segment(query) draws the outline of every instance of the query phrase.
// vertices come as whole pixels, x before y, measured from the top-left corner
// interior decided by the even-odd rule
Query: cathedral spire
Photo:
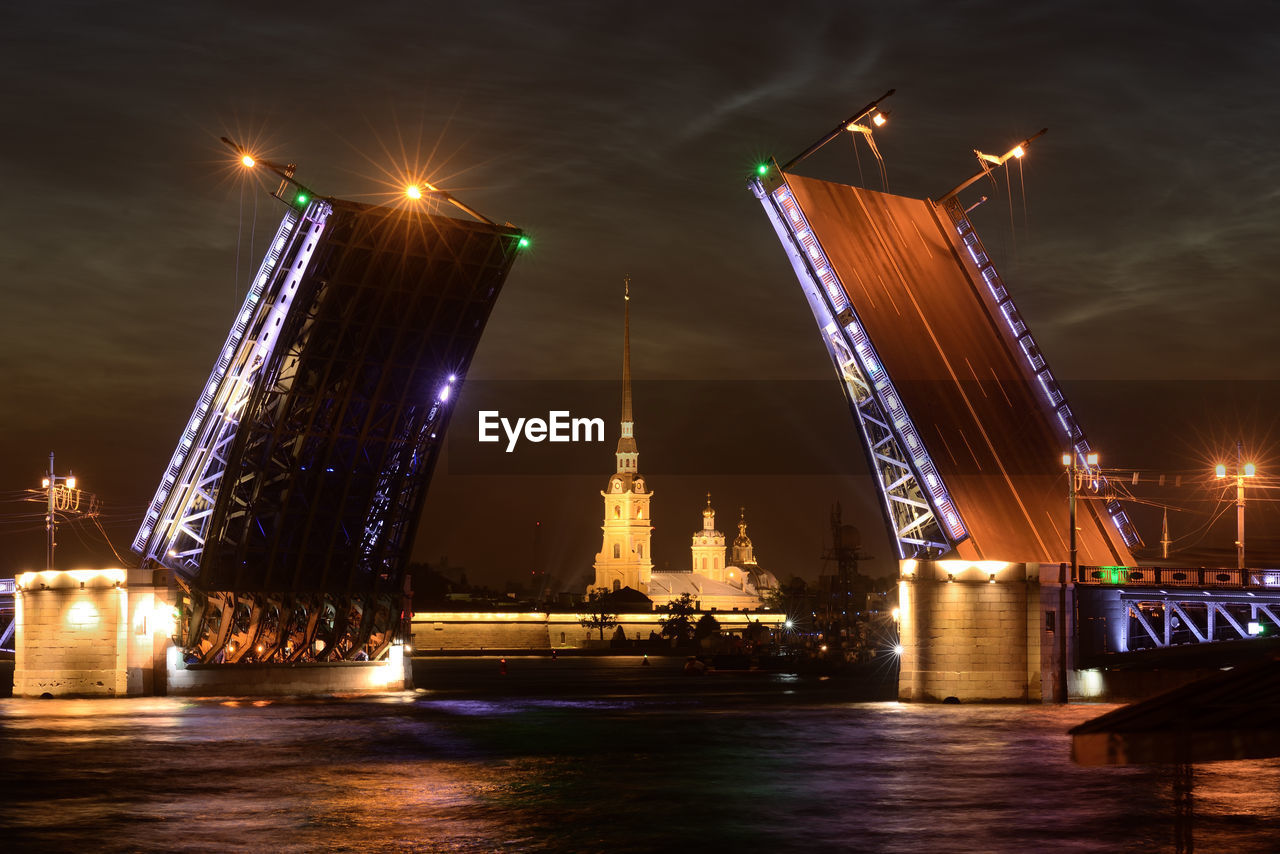
[[[616,453],[618,473],[635,474],[637,470],[638,452],[634,437],[633,426],[634,422],[632,406],[630,355],[629,312],[629,277],[624,277],[624,336],[623,359],[623,393],[621,427]]]
[[[628,424],[633,423],[631,385],[629,319],[629,277],[624,277],[624,341],[623,364],[623,391],[622,422]]]

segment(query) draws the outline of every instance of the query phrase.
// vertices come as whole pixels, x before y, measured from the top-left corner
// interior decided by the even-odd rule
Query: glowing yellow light
[[[171,635],[175,632],[179,616],[178,609],[162,600],[156,600],[150,605],[149,614],[154,633],[165,635]]]
[[[900,619],[900,610],[898,607],[894,607],[891,612],[892,619],[896,621]]]
[[[1063,453],[1062,458],[1062,464],[1065,466],[1069,466],[1071,463],[1072,455]]]
[[[1019,158],[1023,157],[1025,152],[1021,146],[1018,146],[1013,149],[1012,153],[1015,158]]]
[[[1218,464],[1215,468],[1215,473],[1216,477],[1220,478],[1224,478],[1226,475],[1226,466],[1223,464]]]
[[[67,478],[67,481],[66,481],[68,488],[74,489],[76,485],[76,478],[74,476]]]
[[[97,624],[99,615],[97,610],[90,602],[80,601],[72,605],[67,614],[67,621],[71,626],[79,628],[88,628]]]
[[[255,166],[256,162],[253,157],[248,154],[244,154],[241,159],[241,163],[246,167],[251,168]]]
[[[881,113],[877,112],[872,120],[874,124],[878,127],[883,126],[887,121],[886,117]]]
[[[43,480],[42,478],[42,488],[48,488],[50,484],[50,480],[48,478],[44,478]]]
[[[1099,459],[1099,455],[1096,453],[1089,453],[1086,457],[1087,465],[1094,466],[1098,465]]]
[[[1246,463],[1244,467],[1244,477],[1251,477],[1255,476],[1255,465],[1252,463]]]
[[[412,184],[407,186],[405,192],[408,198],[416,200],[421,199],[422,195],[420,185]]]
[[[116,568],[112,569],[85,569],[64,571],[66,575],[81,583],[99,578],[103,578],[112,583],[119,584],[126,582],[126,573],[124,569]],[[46,572],[50,581],[57,578],[63,571]]]

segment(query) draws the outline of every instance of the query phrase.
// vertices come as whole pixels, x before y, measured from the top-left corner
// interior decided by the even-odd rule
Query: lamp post
[[[1245,520],[1245,479],[1255,476],[1256,468],[1252,462],[1242,464],[1242,450],[1241,443],[1237,441],[1237,451],[1236,470],[1234,476],[1236,482],[1237,532],[1237,568],[1242,571],[1245,567],[1245,536],[1244,532]],[[1219,463],[1215,469],[1215,476],[1220,479],[1228,477],[1225,464]]]
[[[1078,568],[1077,519],[1076,499],[1079,486],[1079,455],[1072,453],[1063,453],[1062,462],[1068,473],[1069,521],[1069,540],[1071,579],[1075,580]],[[1085,455],[1086,466],[1085,471],[1091,472],[1098,466],[1099,456],[1096,452],[1091,452]]]
[[[54,473],[54,452],[49,453],[49,469],[42,482],[42,486],[46,490],[47,506],[46,524],[47,536],[47,554],[46,569],[50,570],[54,569],[54,554],[56,546],[55,531],[56,527],[55,506],[57,490],[59,481],[63,482],[67,490],[74,490],[76,485],[75,475],[59,476]]]
[[[1067,618],[1068,601],[1067,594],[1068,586],[1076,582],[1078,575],[1077,496],[1080,469],[1079,464],[1079,455],[1073,451],[1062,454],[1062,463],[1067,470],[1068,483],[1070,573],[1069,577],[1063,564],[1060,572],[1059,587],[1058,620],[1055,629],[1057,636],[1057,662],[1054,691],[1056,702],[1069,702],[1068,677],[1068,625],[1076,625],[1074,621],[1069,624]],[[1097,452],[1090,452],[1085,455],[1085,471],[1095,474],[1099,458]]]

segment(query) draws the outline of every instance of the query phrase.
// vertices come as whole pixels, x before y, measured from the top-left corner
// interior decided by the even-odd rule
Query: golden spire
[[[631,384],[629,333],[629,276],[624,278],[624,342],[623,365],[623,398],[622,419],[623,423],[633,423]]]
[[[638,451],[634,437],[631,384],[629,323],[629,277],[624,277],[624,338],[623,361],[623,394],[621,428],[616,454],[617,460],[617,473],[622,474],[633,474],[637,473]]]

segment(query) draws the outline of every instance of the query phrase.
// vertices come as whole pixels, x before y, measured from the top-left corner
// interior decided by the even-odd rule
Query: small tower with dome
[[[711,496],[708,492],[706,505],[702,512],[703,526],[701,530],[694,532],[691,545],[692,562],[691,571],[712,580],[723,583],[725,576],[726,536],[715,528],[715,511],[711,504]]]

